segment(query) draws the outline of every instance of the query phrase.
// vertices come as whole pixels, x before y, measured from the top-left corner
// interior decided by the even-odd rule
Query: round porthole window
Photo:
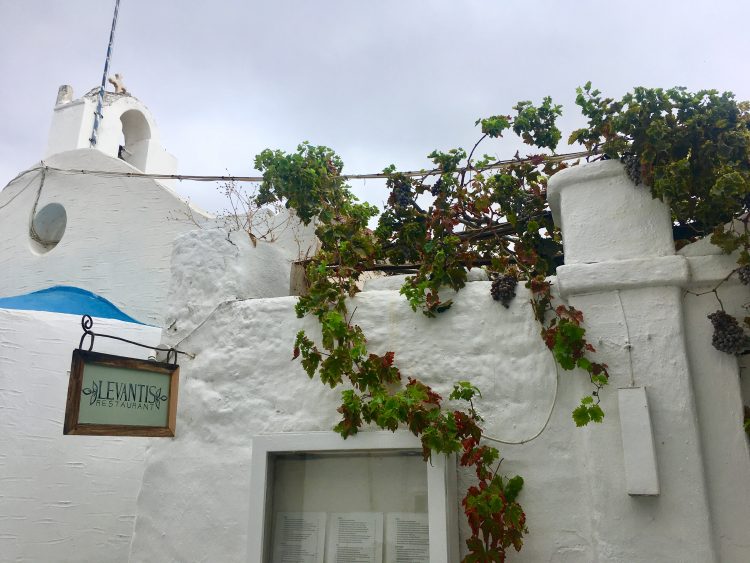
[[[30,231],[30,236],[34,245],[35,249],[41,252],[47,252],[56,246],[62,238],[66,229],[67,215],[64,207],[58,203],[50,203],[41,208],[35,215],[32,220]]]

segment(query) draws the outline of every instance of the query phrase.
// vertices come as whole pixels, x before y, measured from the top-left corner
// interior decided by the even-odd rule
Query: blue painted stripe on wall
[[[0,296],[0,308],[8,309],[42,311],[80,315],[88,314],[92,317],[118,320],[138,324],[144,324],[126,314],[108,300],[89,291],[80,288],[69,286],[55,286],[50,288],[22,295],[2,298]]]

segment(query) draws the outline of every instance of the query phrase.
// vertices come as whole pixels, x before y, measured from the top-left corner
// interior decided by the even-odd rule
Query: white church
[[[282,233],[274,242],[252,241],[243,231],[227,232],[214,217],[188,205],[163,181],[148,176],[177,174],[177,160],[161,146],[155,121],[143,103],[126,92],[106,92],[96,148],[89,147],[99,89],[78,98],[64,85],[57,94],[47,151],[36,164],[19,163],[19,174],[0,191],[0,562],[170,562],[331,563],[337,561],[458,563],[468,532],[459,500],[472,479],[450,457],[422,463],[417,441],[407,432],[364,432],[345,441],[330,430],[336,421],[337,393],[306,377],[299,364],[290,360],[295,333],[303,327],[314,333],[316,324],[296,318],[290,280],[292,264],[315,248],[312,230],[300,227]],[[488,280],[478,273],[455,298],[455,306],[436,321],[414,314],[399,293],[399,276],[373,278],[355,298],[358,319],[374,351],[394,350],[403,374],[419,369],[421,378],[443,394],[462,373],[484,392],[479,404],[488,437],[500,443],[504,473],[524,475],[521,500],[530,526],[522,551],[507,556],[511,562],[736,563],[750,562],[750,448],[741,424],[743,405],[750,403],[747,361],[714,350],[707,315],[717,309],[714,295],[693,295],[714,287],[736,264],[704,240],[675,251],[669,208],[629,182],[618,162],[607,161],[570,168],[550,180],[549,203],[564,236],[565,262],[552,282],[560,298],[585,312],[587,335],[609,367],[612,382],[602,393],[604,423],[576,429],[569,414],[586,391],[585,378],[557,371],[522,291],[507,310],[491,299]],[[81,316],[91,315],[95,332],[181,351],[175,437],[88,436],[62,435],[72,354],[82,340]],[[92,346],[98,352],[147,359],[156,352],[98,336]],[[731,279],[719,289],[726,310],[742,315],[747,290]]]

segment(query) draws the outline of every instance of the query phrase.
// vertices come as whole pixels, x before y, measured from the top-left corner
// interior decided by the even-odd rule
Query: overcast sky
[[[590,80],[606,94],[619,97],[635,85],[732,90],[739,99],[750,99],[750,35],[745,28],[750,16],[748,0],[614,2],[579,0],[558,1],[274,0],[122,0],[110,74],[122,73],[128,90],[148,106],[159,125],[163,146],[178,158],[180,173],[253,175],[253,156],[267,147],[291,150],[302,140],[328,145],[342,155],[347,173],[376,172],[392,162],[402,169],[428,168],[427,154],[434,148],[470,147],[478,136],[473,124],[478,117],[510,112],[516,101],[549,95],[567,111],[560,125],[565,134],[583,123],[574,104],[575,88]],[[115,0],[0,0],[0,186],[43,157],[54,103],[60,84],[72,84],[76,98],[100,83]],[[184,185],[180,192],[210,211],[222,207],[212,184]],[[383,191],[357,181],[352,187],[376,203],[383,202]],[[517,147],[513,140],[486,148],[502,157],[511,157]]]

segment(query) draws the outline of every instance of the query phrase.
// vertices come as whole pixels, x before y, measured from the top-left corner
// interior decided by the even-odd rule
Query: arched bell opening
[[[118,151],[118,157],[142,171],[146,168],[149,144],[151,139],[151,129],[147,120],[142,112],[134,108],[123,113],[120,118],[122,125],[122,139]]]

